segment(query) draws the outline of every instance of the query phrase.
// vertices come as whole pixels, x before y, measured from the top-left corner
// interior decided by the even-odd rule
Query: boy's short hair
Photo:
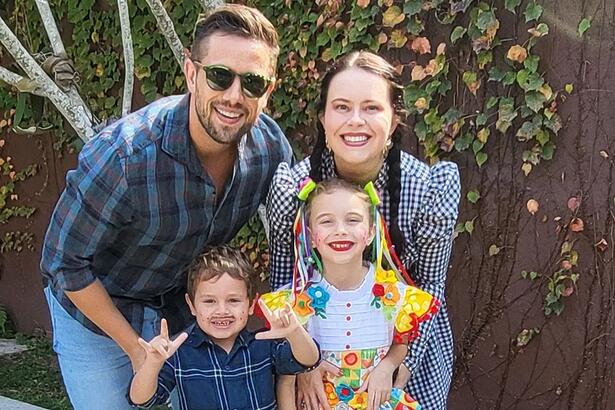
[[[258,10],[254,8],[237,4],[225,4],[211,10],[209,13],[201,14],[198,18],[193,32],[192,57],[199,59],[207,54],[205,40],[215,33],[238,36],[261,41],[268,45],[272,51],[272,57],[274,73],[279,51],[278,34],[272,23]]]
[[[252,300],[253,296],[253,286],[251,280],[253,276],[254,269],[252,265],[241,251],[230,246],[229,245],[208,247],[202,254],[195,258],[188,269],[187,290],[190,300],[194,302],[195,293],[199,283],[205,281],[227,274],[235,279],[242,280],[246,286],[249,299]]]

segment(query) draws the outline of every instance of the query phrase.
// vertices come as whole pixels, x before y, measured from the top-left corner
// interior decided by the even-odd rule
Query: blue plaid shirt
[[[244,329],[238,336],[232,349],[228,354],[211,340],[196,324],[188,330],[189,336],[172,357],[165,362],[158,378],[158,389],[150,400],[138,407],[147,408],[166,402],[172,389],[177,387],[181,409],[217,410],[224,409],[234,409],[238,410],[257,409],[264,410],[277,408],[275,390],[274,374],[297,374],[310,369],[297,362],[292,355],[289,343],[285,340],[256,340],[254,334]]]
[[[79,311],[65,295],[65,291],[78,291],[100,279],[115,304],[137,332],[141,332],[145,305],[161,311],[175,329],[185,328],[191,319],[184,300],[185,271],[189,263],[209,244],[221,244],[230,241],[264,200],[275,169],[280,162],[291,160],[291,147],[277,124],[263,113],[250,132],[242,138],[231,178],[227,181],[218,204],[214,184],[203,168],[188,133],[189,95],[163,98],[114,123],[86,144],[80,154],[77,168],[67,174],[66,187],[55,208],[45,239],[42,254],[41,269],[55,296],[70,315],[92,331],[103,333]]]

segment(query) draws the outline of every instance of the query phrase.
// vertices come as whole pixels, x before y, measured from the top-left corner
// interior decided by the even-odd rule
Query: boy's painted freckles
[[[246,285],[244,281],[233,278],[226,273],[218,277],[199,283],[195,291],[194,302],[186,294],[186,299],[192,313],[195,317],[198,325],[214,342],[227,351],[231,350],[237,336],[246,326],[249,317],[253,312],[254,304],[250,302]]]

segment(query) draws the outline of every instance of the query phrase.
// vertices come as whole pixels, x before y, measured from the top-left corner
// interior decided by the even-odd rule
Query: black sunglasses
[[[196,64],[202,67],[205,72],[207,82],[210,88],[216,91],[223,91],[228,89],[234,82],[235,76],[239,76],[242,89],[245,95],[251,98],[259,98],[264,95],[273,80],[263,75],[252,73],[248,73],[238,74],[227,67],[222,65],[204,65],[195,60],[191,60]]]

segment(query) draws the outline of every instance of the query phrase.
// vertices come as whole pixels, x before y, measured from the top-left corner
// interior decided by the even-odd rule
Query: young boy
[[[131,384],[129,398],[136,405],[147,408],[166,401],[171,390],[177,387],[181,409],[276,409],[273,374],[296,374],[310,369],[319,362],[319,349],[313,340],[299,324],[290,306],[273,313],[259,300],[260,307],[271,326],[269,331],[254,334],[245,329],[249,315],[254,311],[253,289],[250,280],[252,267],[238,250],[223,246],[210,248],[193,262],[188,272],[186,301],[196,321],[174,340],[169,338],[166,320],[161,320],[161,333],[149,342],[138,340],[147,352],[145,363],[136,373]]]

